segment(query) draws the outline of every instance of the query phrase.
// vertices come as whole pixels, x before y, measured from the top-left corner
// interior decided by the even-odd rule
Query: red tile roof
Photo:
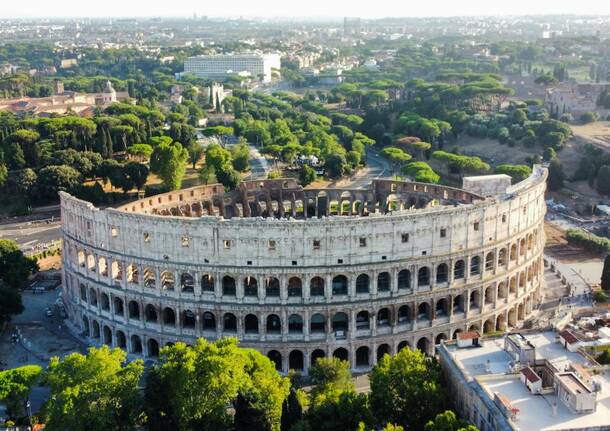
[[[525,376],[528,381],[532,382],[536,382],[542,379],[529,367],[525,367],[521,369],[521,373]]]
[[[461,332],[457,334],[457,338],[460,340],[464,340],[478,338],[480,337],[480,334],[476,331],[473,331],[469,332],[465,332],[463,333]]]
[[[579,342],[578,338],[571,332],[569,330],[565,330],[561,332],[560,331],[559,336],[562,338],[569,344],[573,344]]]

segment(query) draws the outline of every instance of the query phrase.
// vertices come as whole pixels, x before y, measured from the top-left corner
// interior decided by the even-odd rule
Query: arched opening
[[[447,299],[443,298],[436,300],[435,309],[436,318],[437,317],[444,317],[448,315],[448,308]]]
[[[356,316],[356,329],[359,330],[366,330],[370,329],[370,320],[368,311],[363,310],[365,311],[360,311]]]
[[[488,271],[492,271],[494,268],[495,261],[495,257],[493,252],[488,252],[485,259],[485,270]]]
[[[244,296],[251,297],[256,297],[258,294],[258,286],[256,278],[249,276],[247,276],[243,281]]]
[[[147,322],[156,323],[157,323],[158,319],[158,317],[156,309],[153,305],[149,304],[145,307],[145,317]]]
[[[101,293],[100,298],[101,305],[101,309],[105,311],[109,311],[110,309],[110,300],[108,294],[104,293]]]
[[[154,339],[148,339],[147,344],[148,357],[158,357],[160,348],[159,347],[159,343]]]
[[[498,253],[498,265],[501,266],[505,266],[507,262],[506,256],[507,252],[508,251],[504,248],[502,248]]]
[[[388,308],[381,308],[377,313],[377,326],[380,327],[387,327],[391,325],[390,312]]]
[[[430,272],[428,268],[427,267],[423,267],[419,269],[418,274],[418,287],[426,287],[430,285]]]
[[[483,329],[485,334],[490,333],[495,331],[495,322],[493,319],[489,319],[484,322],[484,324]]]
[[[297,371],[301,371],[304,369],[304,365],[303,354],[300,350],[294,350],[290,352],[289,357],[289,369],[295,370]]]
[[[175,286],[175,282],[174,275],[169,271],[163,271],[161,274],[161,285],[163,290],[174,290]]]
[[[509,326],[514,327],[518,326],[517,325],[517,319],[516,312],[515,308],[513,308],[509,310],[508,317],[508,322]]]
[[[454,267],[454,279],[463,279],[465,274],[465,264],[464,260],[459,260],[455,262]]]
[[[317,333],[325,333],[325,319],[323,315],[321,314],[315,314],[311,317],[310,324],[310,331],[312,334]]]
[[[348,353],[347,349],[341,347],[341,348],[336,349],[333,353],[333,357],[337,358],[343,361],[348,361]]]
[[[203,330],[206,331],[215,331],[216,329],[216,323],[215,316],[213,313],[209,312],[204,312],[203,315]]]
[[[456,313],[460,313],[465,311],[464,306],[464,299],[463,295],[458,295],[454,297],[453,302],[453,312]]]
[[[91,333],[90,331],[90,327],[88,319],[84,316],[82,318],[82,332],[84,336],[89,337]]]
[[[258,334],[259,332],[259,328],[258,319],[256,315],[252,314],[248,314],[247,316],[246,314],[244,325],[246,334]]]
[[[313,351],[311,355],[311,365],[315,365],[315,364],[317,360],[325,357],[325,353],[324,351],[320,349],[317,349]]]
[[[123,263],[119,261],[113,261],[111,265],[112,273],[112,279],[118,282],[120,282],[123,278]]]
[[[107,261],[105,257],[100,257],[98,260],[99,274],[105,277],[108,276],[108,266]]]
[[[398,273],[397,280],[398,289],[401,290],[406,290],[411,288],[411,276],[410,271],[405,269],[406,270],[402,270]]]
[[[359,367],[367,367],[370,365],[369,360],[369,348],[366,346],[360,346],[356,351],[356,366]]]
[[[409,323],[411,320],[411,310],[409,306],[407,305],[402,305],[398,310],[398,323],[401,324]]]
[[[214,278],[210,275],[208,274],[202,275],[201,286],[203,292],[214,292],[215,289],[214,284]]]
[[[342,312],[338,312],[333,316],[332,323],[332,329],[335,334],[336,338],[345,337],[345,334],[348,330],[348,318],[347,314]]]
[[[480,273],[480,260],[479,256],[475,256],[471,258],[470,267],[470,275],[479,275]]]
[[[470,309],[475,309],[479,308],[480,296],[480,295],[478,290],[475,290],[470,293]]]
[[[448,268],[447,264],[443,263],[442,263],[437,266],[436,273],[436,282],[437,284],[446,283],[448,282]]]
[[[429,338],[423,337],[418,340],[416,345],[417,349],[427,355],[430,354],[430,343],[428,339]]]
[[[93,288],[90,288],[89,291],[89,295],[90,305],[97,307],[98,304],[97,293]]]
[[[267,298],[268,297],[279,297],[280,295],[280,283],[278,279],[274,277],[269,277],[265,282],[266,284],[265,289]]]
[[[132,319],[139,320],[140,318],[139,304],[135,301],[130,301],[128,305],[129,313],[129,318]]]
[[[346,276],[342,275],[338,275],[333,278],[332,283],[332,294],[335,295],[347,295],[348,291],[348,281]]]
[[[123,301],[121,298],[115,297],[113,303],[114,301],[114,314],[122,317],[123,315],[124,317],[124,310]]]
[[[526,243],[525,238],[522,238],[520,241],[519,250],[519,254],[520,256],[524,256],[526,252]]]
[[[491,286],[487,286],[484,290],[484,298],[485,304],[491,304],[494,302],[493,293],[493,287]]]
[[[409,343],[405,340],[399,343],[397,347],[397,352],[399,352],[403,349],[406,348],[410,348],[410,347]]]
[[[525,313],[524,308],[525,310],[524,304],[518,304],[517,309],[517,317],[519,321],[520,321],[524,320],[525,316]]]
[[[313,277],[310,282],[310,296],[314,297],[317,296],[324,296],[324,280],[320,277]]]
[[[165,325],[175,326],[176,322],[176,318],[174,310],[168,307],[166,307],[163,311],[163,321]]]
[[[509,285],[509,293],[511,294],[515,294],[517,291],[517,282],[516,277],[512,277],[510,280]]]
[[[112,346],[112,333],[111,329],[107,326],[104,326],[103,329],[103,340],[104,344],[109,345],[107,346]]]
[[[155,288],[156,286],[156,278],[155,271],[151,268],[145,268],[144,271],[144,283],[145,287],[150,288]]]
[[[423,302],[418,305],[418,309],[417,320],[429,320],[430,318],[430,306],[427,302]]]
[[[189,293],[193,293],[194,291],[194,279],[192,275],[188,273],[183,273],[181,276],[181,288],[182,292]]]
[[[235,315],[231,313],[225,313],[223,317],[223,330],[226,332],[236,332],[237,330],[237,320]]]
[[[377,281],[377,291],[380,292],[386,292],[390,291],[390,274],[387,272],[382,272],[378,274]]]
[[[272,350],[268,352],[267,357],[274,363],[275,367],[276,370],[280,372],[282,371],[282,357],[281,353],[276,350]]]
[[[139,273],[138,268],[135,264],[131,264],[127,266],[127,282],[134,284],[137,284],[139,281]]]
[[[131,338],[131,353],[140,354],[142,353],[142,345],[140,337],[136,335],[132,335]]]
[[[90,271],[94,272],[96,271],[95,264],[95,259],[94,255],[90,254],[88,254],[87,257],[87,269]]]
[[[293,314],[289,316],[288,321],[288,328],[289,334],[302,334],[303,330],[303,320],[301,316],[296,314]]]
[[[499,299],[503,299],[507,298],[508,294],[508,291],[507,286],[505,282],[501,282],[498,286],[498,297]]]
[[[196,315],[190,310],[184,310],[182,314],[182,327],[186,329],[195,329],[196,325]]]
[[[291,297],[302,297],[302,283],[300,278],[296,277],[291,277],[288,281],[288,296]]]
[[[515,261],[517,258],[517,248],[516,244],[512,244],[510,248],[510,261]]]
[[[390,352],[390,346],[387,344],[381,344],[377,349],[377,362],[380,362],[385,355],[388,354],[389,356]]]
[[[80,289],[80,299],[85,302],[87,302],[87,288],[82,284],[79,285]]]
[[[235,296],[236,294],[236,286],[235,279],[229,276],[224,276],[222,280],[222,291],[224,296]]]
[[[480,328],[478,324],[471,324],[468,328],[468,332],[478,332]]]
[[[458,335],[458,334],[462,332],[462,330],[458,328],[459,329],[455,329],[452,336],[452,339],[457,339]]]
[[[271,314],[267,317],[266,324],[266,332],[269,334],[277,334],[281,333],[281,321],[279,317],[275,314]]]
[[[496,321],[496,331],[506,331],[506,320],[504,316],[504,314],[501,314],[497,316]]]
[[[118,330],[120,331],[116,331],[116,346],[122,349],[126,349],[127,345],[126,341],[126,337],[124,333],[125,332]]]
[[[362,294],[369,293],[370,277],[366,274],[361,274],[357,277],[356,282],[356,293]]]

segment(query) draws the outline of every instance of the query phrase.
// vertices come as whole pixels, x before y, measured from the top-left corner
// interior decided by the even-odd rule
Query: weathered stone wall
[[[168,203],[170,194],[144,199],[117,209],[100,210],[66,194],[61,195],[64,242],[64,294],[71,318],[93,342],[122,346],[133,353],[155,356],[159,346],[181,339],[190,342],[201,336],[212,339],[232,334],[271,357],[282,371],[300,367],[305,373],[313,357],[335,354],[349,359],[354,369],[368,369],[383,353],[393,353],[407,345],[432,352],[432,346],[441,339],[453,337],[457,331],[477,328],[486,332],[518,325],[536,305],[542,268],[545,170],[538,167],[530,179],[510,188],[505,195],[487,199],[440,186],[422,186],[390,181],[376,182],[370,190],[350,191],[352,197],[358,192],[371,205],[355,205],[351,199],[352,214],[366,215],[290,218],[268,218],[240,216],[228,219],[216,216],[185,217],[150,214],[156,206]],[[219,196],[221,185],[215,191],[209,187],[198,191],[189,189],[171,193],[174,202],[200,202],[202,197],[235,203],[235,196]],[[407,203],[414,192],[433,195],[420,210]],[[322,214],[332,212],[331,199],[324,199]],[[249,191],[242,191],[241,202],[247,202]],[[286,189],[300,191],[292,183]]]

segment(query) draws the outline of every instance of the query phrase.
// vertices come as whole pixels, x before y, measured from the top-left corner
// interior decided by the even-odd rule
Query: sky
[[[338,17],[349,16],[366,18],[447,16],[479,16],[561,14],[610,15],[610,0],[399,0],[230,0],[226,1],[212,0],[75,0],[0,0],[0,19],[27,17],[70,17],[165,16],[169,17],[192,16],[196,12],[199,16],[220,17]]]

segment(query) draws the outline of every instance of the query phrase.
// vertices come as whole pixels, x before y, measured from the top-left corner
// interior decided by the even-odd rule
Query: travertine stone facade
[[[160,346],[180,340],[191,342],[200,336],[212,340],[225,336],[237,336],[244,346],[254,347],[271,358],[279,370],[298,369],[304,372],[317,357],[333,355],[349,360],[354,370],[368,370],[384,353],[393,353],[407,346],[432,353],[434,344],[467,330],[494,331],[518,326],[537,304],[542,271],[543,229],[546,170],[537,166],[530,178],[488,199],[459,189],[418,183],[377,180],[366,190],[304,190],[291,180],[246,181],[238,190],[226,194],[220,185],[198,187],[146,198],[115,209],[102,209],[62,193],[64,296],[70,318],[94,344],[107,343],[147,357],[157,356]]]

